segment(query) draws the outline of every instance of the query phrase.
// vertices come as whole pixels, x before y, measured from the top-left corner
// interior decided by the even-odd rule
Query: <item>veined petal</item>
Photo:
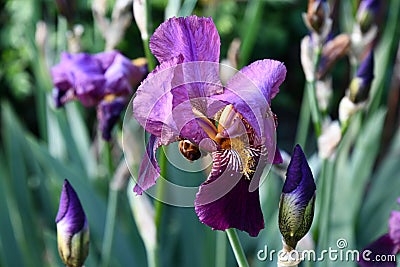
[[[392,239],[390,238],[389,234],[385,234],[376,240],[365,248],[363,250],[360,254],[360,258],[357,264],[362,267],[396,267],[396,261],[376,261],[376,259],[380,259],[380,256],[397,255],[399,248],[399,246],[394,244]],[[366,249],[370,251],[370,253],[365,253]],[[365,255],[364,257],[361,255]]]
[[[240,113],[256,132],[259,137],[261,137],[263,127],[261,121],[270,113],[269,106],[271,100],[279,91],[279,87],[285,78],[286,74],[286,69],[282,62],[267,59],[254,62],[237,73],[229,80],[222,94],[217,94],[212,98],[231,104],[235,107],[236,111]]]
[[[136,119],[142,126],[147,131],[160,138],[160,142],[164,145],[177,140],[179,136],[179,132],[172,115],[173,107],[173,96],[171,92],[172,88],[172,81],[177,70],[177,65],[182,62],[183,58],[181,56],[164,62],[155,69],[142,83],[137,90],[136,96],[133,101],[133,114]]]
[[[156,30],[150,40],[150,48],[152,52],[161,63],[169,60],[182,54],[184,58],[185,62],[192,61],[204,61],[219,62],[220,44],[220,39],[216,28],[211,18],[200,18],[196,16],[190,16],[185,18],[172,18],[161,24]]]
[[[213,153],[213,168],[206,182],[201,185],[195,201],[195,210],[201,222],[211,227],[215,230],[225,230],[229,228],[235,228],[247,232],[252,236],[257,236],[260,230],[264,228],[264,222],[259,199],[259,192],[258,188],[250,192],[249,187],[253,181],[250,179],[260,179],[259,175],[248,178],[240,172],[240,160],[238,155],[232,150],[221,150]],[[258,163],[258,157],[254,158]]]
[[[155,184],[157,179],[160,175],[160,168],[157,161],[156,154],[157,149],[161,146],[160,138],[159,138],[154,135],[150,135],[147,145],[145,153],[143,159],[139,168],[137,183],[133,191],[140,195],[146,190]]]

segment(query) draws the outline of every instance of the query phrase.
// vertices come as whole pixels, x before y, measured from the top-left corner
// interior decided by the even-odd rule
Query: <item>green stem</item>
[[[216,257],[215,266],[222,267],[226,267],[226,250],[227,240],[225,235],[223,232],[217,231],[216,236]]]
[[[107,210],[105,228],[104,232],[104,236],[102,246],[102,255],[101,266],[106,267],[110,266],[111,253],[113,241],[115,226],[117,210],[118,202],[118,198],[119,190],[109,187],[108,203]],[[111,149],[111,144],[107,141],[105,151],[105,157],[110,177],[114,173],[114,168],[112,160]]]
[[[308,130],[309,130],[310,118],[310,106],[308,102],[307,88],[305,88],[304,91],[302,101],[297,130],[296,139],[296,144],[297,144],[301,145],[304,149],[307,140]]]
[[[322,118],[321,114],[319,110],[318,103],[316,96],[316,90],[315,81],[310,81],[312,82],[307,82],[306,87],[306,92],[308,99],[308,101],[310,106],[311,116],[314,124],[314,128],[316,136],[318,137],[321,135],[322,131],[321,127],[322,123]]]
[[[316,136],[318,137],[321,135],[322,131],[322,115],[319,108],[318,103],[318,101],[316,95],[316,79],[315,79],[318,68],[321,58],[322,48],[318,46],[315,50],[314,59],[314,69],[315,71],[313,80],[309,81],[307,81],[306,86],[306,92],[308,97],[308,101],[310,105],[311,115],[313,120],[315,132]]]
[[[155,67],[155,59],[153,55],[151,53],[149,46],[149,39],[145,39],[147,40],[143,40],[143,44],[145,55],[147,60],[147,64],[148,70],[150,73]]]
[[[161,237],[160,236],[162,224],[162,218],[163,210],[165,206],[162,201],[165,191],[165,184],[162,179],[160,179],[157,186],[156,198],[154,203],[155,215],[154,219],[155,221],[155,225],[157,232],[157,242],[155,246],[153,251],[147,256],[153,258],[152,260],[148,259],[149,265],[151,267],[159,267],[159,245]],[[164,150],[167,147],[164,147],[161,151],[159,158],[160,174],[161,177],[166,177],[167,173],[167,161]],[[151,266],[150,264],[155,264]]]
[[[239,266],[240,267],[249,267],[245,254],[242,247],[236,231],[234,228],[230,228],[225,230],[226,233],[230,242],[231,247],[233,251],[237,262]]]
[[[333,180],[334,176],[332,172],[333,171],[327,159],[324,159],[322,162],[321,176],[319,177],[322,179],[321,190],[321,198],[319,211],[318,224],[319,228],[318,235],[318,245],[322,250],[328,246],[329,236],[330,211],[331,209],[334,186]]]

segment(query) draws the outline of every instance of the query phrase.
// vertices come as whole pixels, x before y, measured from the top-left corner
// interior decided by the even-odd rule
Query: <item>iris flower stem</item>
[[[236,231],[234,228],[230,228],[225,230],[225,232],[226,232],[231,246],[235,256],[237,262],[239,266],[240,267],[249,267],[245,254],[242,247]]]
[[[216,252],[217,250],[216,257],[215,266],[222,267],[226,267],[226,250],[227,240],[225,235],[223,232],[217,231],[216,236]]]
[[[318,234],[318,245],[321,249],[325,249],[328,244],[329,234],[328,236],[329,230],[330,214],[331,206],[333,191],[333,176],[328,168],[329,168],[329,163],[327,159],[322,160],[321,178],[322,179],[321,189],[322,187],[321,198],[319,211],[318,226],[319,227]]]
[[[321,57],[321,53],[322,48],[318,46],[315,50],[314,59],[314,68],[315,72],[314,77],[311,81],[307,81],[306,86],[306,93],[308,97],[308,101],[310,106],[311,115],[314,125],[315,133],[318,138],[321,135],[322,131],[322,115],[319,108],[316,93],[316,83],[317,81],[315,77],[319,64]]]
[[[119,190],[109,187],[108,203],[107,208],[106,220],[105,225],[104,236],[102,246],[102,258],[100,266],[105,267],[110,266],[110,262],[112,246],[113,242],[114,232],[116,217],[118,202],[118,198]],[[105,155],[108,169],[110,177],[113,174],[114,170],[113,162],[112,161],[111,146],[110,141],[106,143]]]
[[[162,180],[160,180],[157,187],[155,205],[154,203],[155,213],[155,218],[154,216],[156,231],[157,229],[157,241],[153,251],[149,253],[148,257],[149,267],[159,267],[159,251],[160,235],[161,231],[160,231],[162,224],[162,217],[164,206],[162,200],[165,192],[165,188],[164,184]],[[159,158],[160,174],[161,177],[166,177],[167,173],[167,161],[165,153],[166,146],[161,151]],[[149,258],[150,256],[154,258],[151,261]]]
[[[145,39],[144,41],[143,39],[143,46],[145,54],[147,61],[147,67],[149,72],[151,72],[155,67],[155,60],[152,54],[151,53],[149,46],[149,39]]]
[[[308,102],[307,87],[305,87],[303,95],[302,101],[299,118],[299,121],[297,129],[296,140],[296,144],[298,144],[303,147],[305,147],[306,142],[309,128],[310,120],[310,106]]]

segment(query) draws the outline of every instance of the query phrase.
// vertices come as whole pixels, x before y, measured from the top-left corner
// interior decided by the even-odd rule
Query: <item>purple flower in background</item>
[[[142,82],[133,101],[134,116],[147,131],[151,133],[144,158],[139,169],[138,179],[134,191],[140,194],[155,184],[160,172],[155,153],[159,147],[180,140],[180,151],[188,160],[196,160],[204,153],[211,153],[213,160],[212,170],[208,178],[200,187],[195,200],[195,210],[201,222],[217,230],[224,230],[228,228],[236,228],[247,232],[252,236],[257,236],[264,224],[259,198],[258,186],[262,171],[268,163],[280,163],[281,159],[279,151],[275,149],[275,118],[269,107],[272,98],[277,94],[286,74],[286,68],[281,62],[270,60],[259,60],[244,68],[233,76],[225,86],[221,84],[219,76],[219,57],[220,39],[212,19],[192,16],[185,18],[172,18],[161,24],[150,39],[150,49],[161,64]]]
[[[104,139],[109,140],[112,128],[116,122],[121,111],[121,98],[128,100],[132,93],[132,87],[140,82],[147,71],[145,65],[137,66],[117,51],[110,52],[104,52],[92,55],[84,53],[74,54],[70,54],[65,52],[61,54],[61,62],[53,67],[51,71],[53,82],[55,86],[53,90],[53,96],[56,107],[60,107],[70,100],[77,99],[85,106],[98,106],[98,118]],[[109,99],[118,98],[118,102],[113,101],[114,105],[110,105]],[[107,103],[107,111],[104,109]]]
[[[359,5],[356,16],[357,22],[359,23],[361,31],[364,33],[368,31],[371,27],[374,22],[375,24],[377,14],[379,10],[381,2],[381,0],[362,0]]]
[[[289,165],[287,170],[286,179],[282,191],[279,212],[279,227],[285,242],[290,248],[295,249],[298,241],[309,231],[313,220],[316,187],[311,170],[309,166],[306,158],[300,146],[296,145]]]
[[[60,256],[64,263],[68,266],[75,267],[82,266],[88,254],[89,248],[89,229],[85,214],[79,199],[76,193],[68,181],[65,179],[61,194],[59,208],[56,219],[58,248]]]
[[[383,267],[396,267],[396,254],[400,253],[400,211],[392,211],[389,220],[389,229],[388,233],[383,235],[363,249],[363,250],[360,254],[360,258],[358,262],[359,266],[364,267],[372,267],[376,266]],[[386,261],[380,261],[384,258],[381,256],[385,257]],[[400,204],[400,197],[397,202]]]
[[[361,63],[357,71],[356,76],[351,82],[349,87],[350,89],[350,93],[349,97],[352,102],[357,103],[364,101],[368,98],[372,82],[374,78],[374,72],[373,74],[374,66],[374,58],[373,51],[372,49]]]

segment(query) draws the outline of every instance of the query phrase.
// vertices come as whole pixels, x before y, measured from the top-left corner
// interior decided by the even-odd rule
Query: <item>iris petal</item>
[[[134,188],[134,192],[140,195],[146,190],[155,184],[157,179],[160,175],[160,168],[157,161],[156,157],[156,153],[157,149],[161,146],[160,139],[154,135],[150,135],[145,154],[139,168],[137,184]]]
[[[367,259],[361,256],[359,262],[358,260],[358,265],[362,267],[372,267],[376,266],[383,267],[396,267],[396,261],[375,261],[375,259],[381,259],[381,256],[395,255],[399,249],[398,245],[395,245],[389,235],[390,234],[385,234],[366,247],[359,255],[365,255],[368,257]],[[371,251],[371,253],[363,253],[367,250]]]
[[[195,201],[195,209],[200,221],[216,230],[225,230],[229,228],[235,228],[247,232],[252,236],[257,236],[260,230],[264,228],[264,222],[260,204],[258,188],[250,192],[249,188],[252,181],[238,171],[240,161],[234,151],[224,150],[213,153],[213,168],[206,182],[201,185]],[[259,177],[254,176],[250,179],[259,179]]]
[[[216,28],[211,18],[200,18],[196,16],[191,16],[184,18],[172,18],[161,24],[156,30],[150,40],[150,48],[152,52],[161,63],[169,60],[182,54],[186,62],[191,61],[204,61],[219,62],[220,44],[220,39]]]

